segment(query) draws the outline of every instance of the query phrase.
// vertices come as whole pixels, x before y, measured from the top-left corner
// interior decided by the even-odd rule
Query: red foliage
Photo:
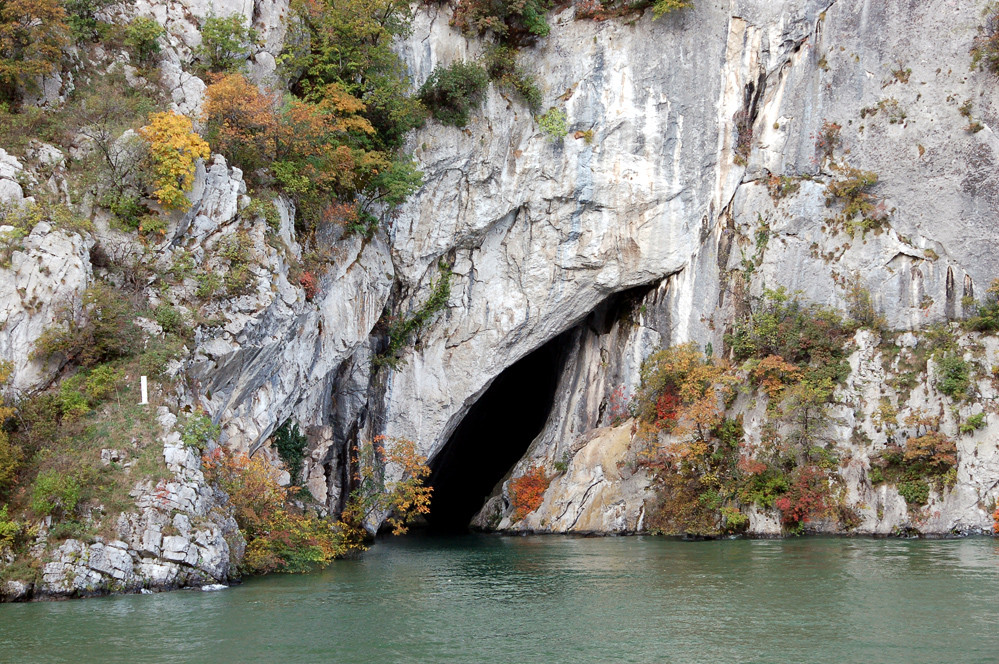
[[[310,272],[304,272],[299,279],[299,284],[304,288],[307,301],[312,301],[319,292],[319,286],[318,281],[314,275]]]
[[[670,386],[659,396],[656,402],[657,427],[669,429],[676,423],[681,402],[680,396],[674,387]]]
[[[542,505],[545,493],[551,480],[542,467],[536,466],[521,476],[510,480],[508,491],[511,503],[514,509],[513,520],[518,522]]]
[[[746,475],[749,476],[758,475],[764,473],[769,467],[765,462],[746,456],[740,456],[738,463],[738,469]]]
[[[628,408],[629,400],[626,395],[624,386],[622,385],[616,388],[609,397],[608,410],[608,415],[613,425],[622,421],[628,417],[630,413]]]
[[[824,513],[828,510],[829,506],[825,500],[828,493],[828,478],[822,470],[814,467],[802,467],[787,493],[776,500],[775,505],[782,513],[782,523],[793,526],[806,523],[811,519]]]

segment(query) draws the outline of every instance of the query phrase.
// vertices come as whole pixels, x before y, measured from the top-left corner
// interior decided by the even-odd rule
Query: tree
[[[185,195],[193,186],[197,159],[207,159],[210,154],[209,146],[198,134],[194,133],[191,120],[185,116],[170,111],[150,114],[149,124],[138,131],[149,144],[156,198],[166,210],[185,210],[191,206]]]
[[[361,536],[367,523],[373,517],[386,515],[385,521],[396,535],[405,533],[410,522],[419,515],[429,514],[432,487],[424,485],[430,474],[425,457],[419,453],[412,441],[384,436],[377,436],[373,441],[353,448],[357,470],[353,478],[355,486],[349,497],[342,516],[343,521]],[[398,479],[392,481],[387,479],[386,467],[394,467]]]
[[[435,119],[443,123],[461,127],[468,123],[470,111],[480,105],[488,85],[488,75],[484,67],[474,63],[456,62],[447,67],[437,66],[419,90],[419,98],[431,111]]]
[[[320,102],[329,84],[337,84],[339,88],[364,103],[363,115],[375,129],[369,147],[380,150],[399,147],[406,132],[422,123],[423,113],[420,103],[408,95],[409,83],[403,62],[392,48],[394,38],[408,35],[411,13],[407,0],[293,0],[292,9],[299,20],[295,25],[298,31],[290,35],[281,59],[292,78],[292,92],[306,101]]]
[[[359,544],[351,540],[348,529],[341,523],[301,510],[290,502],[288,490],[280,486],[275,475],[277,470],[264,459],[231,452],[221,447],[202,457],[206,478],[227,493],[241,533],[247,544],[241,568],[244,572],[256,574],[275,572],[305,572],[317,565],[321,566],[358,548]]]
[[[136,351],[139,341],[139,331],[133,320],[135,313],[127,300],[101,280],[96,282],[84,292],[82,322],[77,322],[70,314],[64,327],[54,327],[45,330],[36,343],[35,356],[47,359],[54,355],[60,355],[65,361],[75,363],[85,367],[92,367],[104,362],[131,355]]]
[[[528,43],[539,37],[545,37],[551,30],[544,14],[554,6],[551,0],[460,0],[453,15],[452,24],[469,34],[480,34],[491,33],[502,42],[517,44]]]
[[[194,55],[199,61],[198,68],[205,72],[222,73],[234,73],[244,68],[246,60],[252,55],[252,48],[258,37],[256,31],[246,25],[245,17],[241,14],[219,17],[213,14],[206,18],[201,28],[202,43],[194,51]]]
[[[167,32],[156,20],[146,17],[136,17],[125,27],[125,43],[130,47],[137,62],[143,64],[150,63],[155,55],[159,54],[161,49],[158,40]]]
[[[257,86],[246,80],[242,73],[212,76],[212,83],[207,87],[202,113],[202,119],[205,137],[216,152],[222,153],[235,166],[241,168],[248,177],[256,170],[270,165],[276,157],[279,118],[276,111],[277,95],[261,93]]]
[[[37,78],[54,72],[62,57],[62,48],[68,44],[65,11],[57,0],[0,0],[0,101],[18,102],[21,88],[35,89]]]

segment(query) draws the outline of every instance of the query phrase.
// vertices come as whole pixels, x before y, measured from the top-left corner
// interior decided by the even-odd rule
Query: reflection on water
[[[183,592],[66,602],[0,606],[0,662],[569,662],[994,662],[999,651],[999,633],[994,608],[999,589],[999,552],[989,539],[939,541],[808,538],[780,541],[680,542],[655,538],[469,537],[410,538],[383,541],[359,559],[340,561],[320,574],[258,578],[218,593]]]

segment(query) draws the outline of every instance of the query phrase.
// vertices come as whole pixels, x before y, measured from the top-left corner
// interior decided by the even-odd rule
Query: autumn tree
[[[396,535],[406,533],[409,525],[417,516],[429,514],[432,488],[425,484],[431,472],[426,463],[426,457],[419,453],[414,442],[409,440],[378,435],[372,442],[357,446],[353,449],[355,470],[353,477],[354,488],[349,497],[342,516],[344,523],[354,531],[356,537],[363,537],[366,526],[372,518],[385,517],[385,522]]]
[[[62,57],[62,48],[68,44],[65,11],[57,0],[0,0],[0,101],[17,102],[19,98],[21,89],[35,89],[37,78],[54,73]]]
[[[183,115],[170,111],[150,114],[148,125],[139,130],[140,135],[148,142],[152,166],[154,194],[161,205],[168,210],[186,210],[190,205],[185,195],[193,186],[197,159],[207,159],[210,154],[209,146],[199,135],[194,132],[191,120]]]
[[[348,535],[348,529],[341,523],[305,511],[293,504],[288,490],[277,482],[276,469],[261,457],[250,457],[219,448],[201,458],[207,479],[227,493],[238,526],[247,546],[241,565],[242,572],[257,574],[273,572],[305,572],[316,566],[323,566],[355,549],[359,546]]]
[[[242,169],[247,177],[260,168],[269,166],[276,157],[278,134],[277,96],[273,94],[264,94],[240,73],[216,76],[207,88],[202,109],[202,121],[204,128],[204,136],[215,151],[224,155],[232,164]]]
[[[540,507],[543,502],[545,493],[550,484],[552,478],[547,474],[542,466],[538,465],[526,471],[521,475],[510,480],[508,486],[508,493],[513,511],[511,517],[514,522],[523,520],[526,516]]]

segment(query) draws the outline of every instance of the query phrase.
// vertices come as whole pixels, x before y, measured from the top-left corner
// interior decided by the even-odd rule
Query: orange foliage
[[[510,480],[508,488],[508,492],[512,507],[514,508],[513,521],[519,521],[542,505],[545,493],[550,483],[551,479],[541,466],[535,466],[521,476]]]
[[[290,503],[288,490],[278,484],[276,474],[278,470],[261,458],[218,448],[202,458],[206,478],[227,493],[238,525],[247,545],[241,567],[244,572],[258,574],[278,571],[293,572],[304,572],[316,565],[324,565],[360,546],[349,529],[332,520],[301,512]]]
[[[803,377],[801,370],[795,365],[788,362],[782,357],[778,355],[768,355],[750,370],[750,377],[754,383],[762,387],[771,399],[777,398],[787,385],[801,381]]]
[[[391,166],[390,155],[363,147],[376,130],[363,115],[366,105],[334,83],[310,91],[309,101],[293,98],[280,105],[276,95],[263,93],[240,73],[216,76],[207,89],[202,118],[208,138],[216,149],[249,174],[260,168],[270,167],[279,183],[303,206],[310,208],[310,216],[318,217],[329,203],[330,193],[349,199],[369,185],[372,179]]]
[[[413,441],[379,435],[371,443],[352,449],[357,457],[357,470],[353,478],[357,486],[351,493],[343,513],[343,520],[360,534],[369,517],[387,513],[385,521],[396,535],[405,534],[409,524],[416,516],[428,514],[433,488],[424,485],[430,473],[425,456],[421,455]],[[399,479],[392,481],[385,481],[385,466],[397,471]]]
[[[62,48],[68,44],[65,10],[57,0],[4,0],[0,5],[0,102],[5,98],[14,100],[20,86],[35,87],[38,76],[47,75],[54,71],[62,56]]]
[[[269,165],[275,157],[275,142],[278,130],[277,95],[263,93],[239,73],[214,76],[212,84],[207,87],[202,113],[205,135],[216,151],[222,153],[235,165],[246,171],[252,171]]]
[[[919,464],[928,468],[933,472],[944,473],[957,464],[957,452],[956,443],[950,438],[938,431],[932,431],[921,436],[906,440],[904,456],[905,461]]]

